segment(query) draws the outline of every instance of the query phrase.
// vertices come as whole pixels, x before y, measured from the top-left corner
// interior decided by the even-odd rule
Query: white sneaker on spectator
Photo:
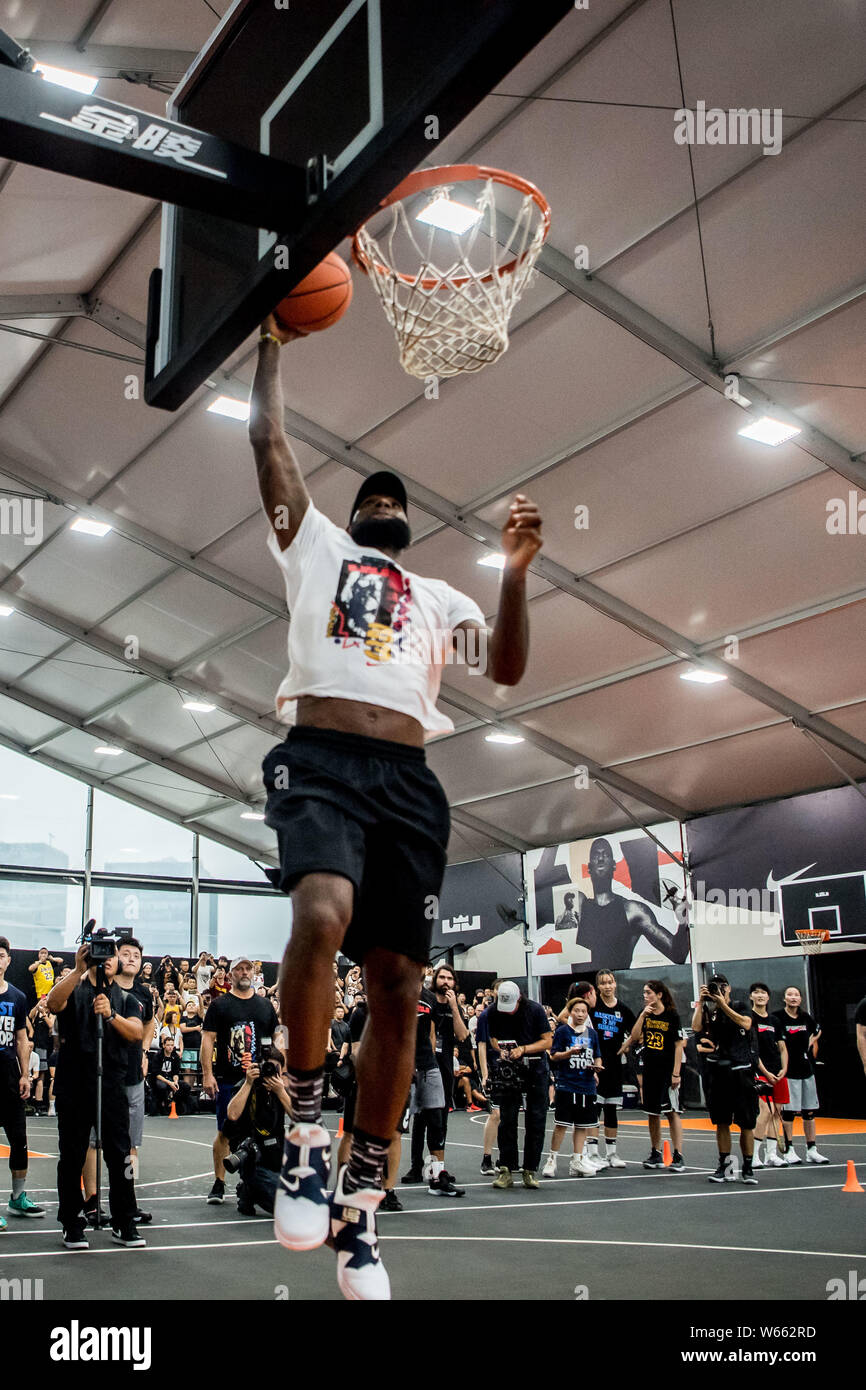
[[[784,1161],[787,1166],[795,1166],[799,1165],[803,1162],[792,1146],[784,1156]]]
[[[806,1162],[819,1165],[827,1165],[830,1161],[819,1153],[816,1147],[807,1147],[806,1158]]]
[[[568,1171],[570,1176],[595,1176],[598,1171],[593,1163],[584,1155],[574,1155],[570,1161]]]
[[[752,1165],[754,1169],[763,1168],[765,1165],[760,1155],[759,1149],[756,1145],[753,1156]]]
[[[590,1156],[588,1154],[588,1160],[598,1172],[611,1167],[610,1162],[607,1157],[596,1153]]]
[[[548,1158],[542,1170],[542,1177],[555,1178],[557,1175],[557,1158],[555,1154],[551,1153]]]
[[[619,1169],[627,1167],[626,1162],[615,1152],[610,1154],[607,1160],[609,1167]]]
[[[784,1157],[781,1156],[775,1151],[767,1155],[765,1166],[768,1167],[778,1168],[788,1166]]]

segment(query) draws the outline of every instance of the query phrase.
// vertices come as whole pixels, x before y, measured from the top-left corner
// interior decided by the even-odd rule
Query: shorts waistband
[[[380,757],[423,764],[427,762],[424,748],[338,730],[324,729],[313,726],[293,726],[288,733],[286,743],[298,742],[321,745],[361,756]]]

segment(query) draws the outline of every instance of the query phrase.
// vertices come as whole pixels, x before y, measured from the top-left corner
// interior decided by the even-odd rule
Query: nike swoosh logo
[[[295,1192],[299,1191],[300,1181],[299,1177],[289,1178],[287,1177],[282,1179],[282,1184],[285,1189],[291,1192]]]
[[[768,891],[773,892],[777,892],[780,887],[795,881],[802,875],[816,866],[817,861],[780,879],[776,880],[772,872],[768,873],[766,885]]]

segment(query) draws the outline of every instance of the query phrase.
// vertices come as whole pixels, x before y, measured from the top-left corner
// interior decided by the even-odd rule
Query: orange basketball
[[[339,255],[332,251],[274,310],[277,321],[285,328],[292,328],[305,334],[324,330],[339,320],[347,309],[352,299],[353,287],[349,268]]]

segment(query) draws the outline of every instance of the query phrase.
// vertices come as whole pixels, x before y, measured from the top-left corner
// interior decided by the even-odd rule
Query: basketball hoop
[[[536,187],[516,175],[486,166],[455,165],[417,171],[406,178],[355,235],[352,255],[372,281],[397,338],[403,370],[416,377],[449,376],[477,371],[497,360],[507,350],[509,321],[514,308],[528,284],[550,226],[550,206]],[[454,185],[466,185],[459,201],[450,198]],[[398,269],[398,262],[412,264],[421,263],[414,272]]]
[[[816,955],[821,952],[823,944],[830,939],[830,934],[827,930],[815,929],[797,929],[795,934],[805,955]]]

